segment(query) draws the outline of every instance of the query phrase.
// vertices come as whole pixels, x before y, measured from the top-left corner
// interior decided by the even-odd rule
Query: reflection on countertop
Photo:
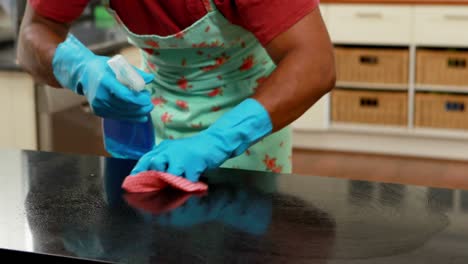
[[[0,248],[66,257],[123,263],[328,263],[336,264],[443,263],[468,263],[468,253],[466,246],[468,235],[466,203],[467,191],[429,188],[415,186],[309,176],[283,175],[237,170],[218,170],[207,173],[203,179],[210,186],[206,195],[192,195],[168,189],[159,193],[127,195],[121,189],[122,182],[134,165],[135,161],[89,156],[77,156],[51,153],[16,151],[0,151],[1,180],[0,195]]]

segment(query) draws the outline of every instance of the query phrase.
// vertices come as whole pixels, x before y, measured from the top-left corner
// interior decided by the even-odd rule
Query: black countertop
[[[468,191],[443,189],[312,176],[281,175],[235,170],[219,170],[208,173],[203,180],[209,183],[209,190],[207,194],[189,195],[171,190],[150,194],[124,194],[120,188],[122,181],[131,169],[135,162],[108,158],[10,150],[0,152],[0,257],[15,257],[15,261],[29,258],[55,263],[78,262],[89,260],[129,263],[288,263],[383,264],[398,263],[457,264],[468,263]]]

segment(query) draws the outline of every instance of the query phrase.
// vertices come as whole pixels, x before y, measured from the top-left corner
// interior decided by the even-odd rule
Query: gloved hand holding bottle
[[[230,111],[226,113],[207,129],[191,137],[173,140],[165,140],[151,151],[142,157],[133,170],[132,175],[138,174],[143,171],[154,170],[169,173],[178,176],[182,176],[191,181],[198,181],[199,177],[205,170],[219,167],[223,163],[228,159],[240,155],[244,152],[252,145],[256,143],[264,137],[272,132],[272,123],[269,115],[266,109],[255,99],[250,98],[245,100]]]
[[[150,95],[148,91],[137,92],[132,90],[125,86],[117,80],[115,75],[107,64],[109,57],[101,56],[97,56],[72,35],[69,35],[67,39],[57,47],[52,63],[54,75],[60,84],[78,94],[85,95],[94,113],[100,117],[137,122],[146,122],[149,114],[153,108]],[[137,69],[140,76],[144,79],[145,83],[149,83],[153,80],[154,76]]]

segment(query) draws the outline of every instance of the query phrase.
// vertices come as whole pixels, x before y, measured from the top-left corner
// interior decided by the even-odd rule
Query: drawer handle
[[[447,63],[449,68],[458,68],[465,69],[467,65],[466,59],[462,58],[448,58],[448,59]]]
[[[360,106],[363,107],[371,107],[375,108],[379,106],[379,100],[376,98],[369,98],[364,97],[360,98]]]
[[[363,19],[382,19],[383,17],[384,16],[380,13],[376,12],[358,12],[354,15],[357,17]]]
[[[466,108],[465,107],[465,103],[461,102],[459,102],[447,101],[445,105],[446,111],[451,112],[464,112]]]
[[[360,63],[363,64],[371,65],[375,65],[379,63],[379,60],[377,56],[367,55],[364,55],[360,56]]]
[[[468,15],[445,15],[444,17],[446,20],[459,21],[468,21]]]

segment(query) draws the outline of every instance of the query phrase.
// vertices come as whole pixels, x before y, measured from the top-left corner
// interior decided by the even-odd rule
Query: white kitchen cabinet
[[[401,91],[408,91],[408,98],[409,119],[408,126],[401,127],[355,124],[351,123],[343,124],[332,122],[330,113],[331,103],[329,96],[325,97],[310,109],[300,118],[293,123],[294,147],[304,148],[374,153],[463,160],[468,160],[467,151],[468,132],[463,130],[425,128],[425,129],[414,127],[415,99],[415,92],[427,91],[444,93],[451,92],[468,94],[467,90],[459,87],[427,85],[422,86],[416,83],[417,59],[418,50],[433,47],[445,49],[453,48],[468,49],[468,6],[397,5],[371,4],[321,4],[322,14],[333,42],[337,46],[355,46],[380,48],[390,46],[397,46],[409,50],[408,83],[401,86],[377,85],[370,83],[353,83],[337,82],[337,88]]]
[[[32,79],[28,74],[20,72],[0,72],[0,122],[2,125],[2,129],[0,129],[0,148],[10,148],[29,149],[33,150],[37,149],[36,114],[35,96],[34,89],[34,84]]]
[[[367,5],[355,4],[351,5],[341,4],[328,5],[327,12],[327,25],[332,39],[335,43],[356,44],[369,44],[406,45],[410,43],[412,38],[412,7],[408,6],[388,5]]]
[[[468,6],[447,6],[443,7],[437,6],[418,6],[414,9],[415,18],[414,37],[416,44],[420,45],[449,47],[458,46],[464,47],[468,45]]]

